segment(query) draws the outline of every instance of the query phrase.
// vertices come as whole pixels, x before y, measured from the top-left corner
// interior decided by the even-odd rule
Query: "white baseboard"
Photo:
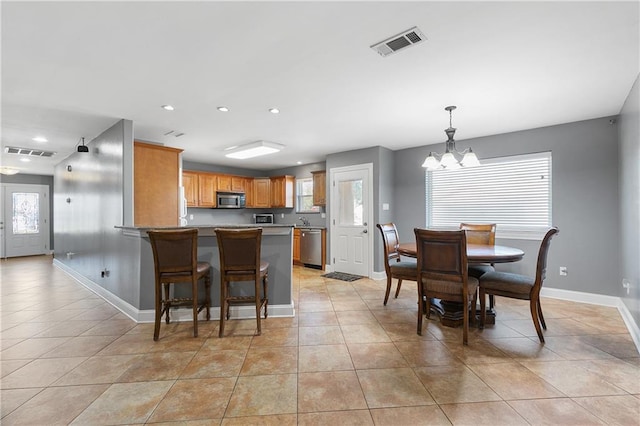
[[[376,280],[386,280],[387,276],[385,271],[377,272],[379,271],[373,271],[372,274],[371,279]]]
[[[630,312],[620,297],[579,292],[561,289],[543,287],[540,293],[542,297],[546,297],[577,302],[617,308],[630,334],[639,353],[640,353],[640,328],[635,322]]]
[[[115,295],[87,278],[79,274],[74,270],[56,259],[53,259],[53,264],[62,270],[88,289],[93,292],[137,323],[155,322],[155,309],[140,310]],[[289,304],[283,305],[268,305],[268,317],[295,317],[295,309],[293,301]],[[255,306],[231,306],[231,317],[237,319],[242,319],[255,318]],[[193,316],[191,309],[178,309],[171,312],[171,318],[175,321],[191,321]],[[218,319],[220,314],[220,307],[211,307],[210,314],[212,319]],[[205,313],[201,312],[198,316],[199,319],[205,319]]]

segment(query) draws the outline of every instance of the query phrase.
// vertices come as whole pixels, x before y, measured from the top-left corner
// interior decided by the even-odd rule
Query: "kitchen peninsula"
[[[292,298],[292,241],[294,224],[271,224],[260,226],[263,230],[261,254],[261,258],[269,263],[269,316],[281,317],[286,316],[294,316],[294,310]],[[147,227],[131,227],[117,226],[122,232],[123,241],[128,245],[138,246],[140,299],[138,309],[145,311],[154,309],[154,266],[152,248],[146,231],[153,228]],[[254,224],[221,224],[192,226],[198,229],[198,260],[209,262],[212,266],[212,283],[211,288],[212,318],[219,317],[220,295],[219,251],[215,232],[215,228],[255,228]],[[255,307],[249,306],[232,307],[232,317],[239,318],[255,318]],[[191,315],[189,310],[176,311],[174,318],[186,319],[185,315]],[[152,229],[174,229],[174,227],[155,227]],[[185,290],[176,286],[176,291]],[[133,280],[131,284],[136,285]]]

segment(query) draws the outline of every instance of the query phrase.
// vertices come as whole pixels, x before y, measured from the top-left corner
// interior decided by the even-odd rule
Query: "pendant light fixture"
[[[470,147],[461,152],[456,150],[454,136],[457,129],[452,127],[452,111],[456,109],[456,106],[448,106],[444,109],[449,112],[450,118],[450,125],[445,131],[448,139],[445,143],[445,153],[441,155],[431,151],[421,166],[431,171],[440,169],[453,170],[463,167],[471,167],[480,165],[479,160]],[[463,156],[460,162],[456,156]]]

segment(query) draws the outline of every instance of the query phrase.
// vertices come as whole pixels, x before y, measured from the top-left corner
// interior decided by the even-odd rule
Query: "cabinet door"
[[[246,205],[247,208],[251,208],[255,207],[254,196],[254,179],[252,178],[244,178],[245,193]]]
[[[272,207],[285,208],[294,208],[294,190],[293,192],[295,178],[292,176],[271,177],[271,197]]]
[[[326,206],[326,171],[319,171],[317,172],[312,172],[313,178],[313,205],[318,206]]]
[[[245,184],[246,180],[246,178],[239,176],[231,176],[231,184],[230,182],[231,191],[238,192],[246,192]]]
[[[216,205],[217,176],[213,174],[203,174],[198,175],[199,197],[199,203],[198,203],[200,207],[215,207]]]
[[[293,240],[293,259],[294,263],[298,262],[299,264],[300,260],[300,229],[294,229]]]
[[[134,142],[134,225],[139,226],[177,226],[179,215],[179,176],[180,164],[179,155],[183,150],[158,145]]]
[[[217,184],[216,189],[219,191],[231,191],[232,189],[232,177],[229,175],[217,175]]]
[[[271,207],[271,195],[270,186],[271,182],[269,178],[255,178],[253,182],[254,183],[253,206],[256,208],[267,208]]]
[[[187,207],[198,207],[198,174],[196,173],[185,171],[182,175],[182,181],[184,189],[184,195],[186,199]]]

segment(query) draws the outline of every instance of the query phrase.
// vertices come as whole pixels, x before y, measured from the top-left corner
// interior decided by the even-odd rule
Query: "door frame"
[[[0,237],[0,258],[7,258],[7,247],[6,247],[8,223],[7,222],[11,217],[9,210],[10,206],[5,203],[7,191],[11,191],[12,188],[23,188],[27,191],[34,192],[45,193],[45,199],[41,204],[40,214],[43,225],[40,233],[42,237],[41,241],[46,244],[46,248],[42,254],[49,254],[52,252],[51,247],[51,225],[50,221],[51,215],[50,205],[51,189],[50,185],[44,184],[8,183],[3,182],[0,186],[0,195],[2,198],[2,206],[0,216],[3,228]]]
[[[335,217],[337,216],[336,205],[332,201],[335,188],[335,174],[338,173],[365,170],[367,174],[368,186],[363,193],[366,198],[367,207],[366,205],[368,219],[366,229],[369,236],[366,250],[368,258],[368,266],[367,277],[371,278],[373,273],[374,254],[373,239],[374,229],[373,225],[374,219],[374,211],[373,204],[374,200],[373,193],[373,163],[364,163],[350,166],[334,167],[329,169],[329,193],[327,199],[330,200],[329,218],[330,230],[329,234],[330,260],[331,270],[335,271],[334,259],[334,255],[337,251],[337,240],[333,231],[335,224]]]

